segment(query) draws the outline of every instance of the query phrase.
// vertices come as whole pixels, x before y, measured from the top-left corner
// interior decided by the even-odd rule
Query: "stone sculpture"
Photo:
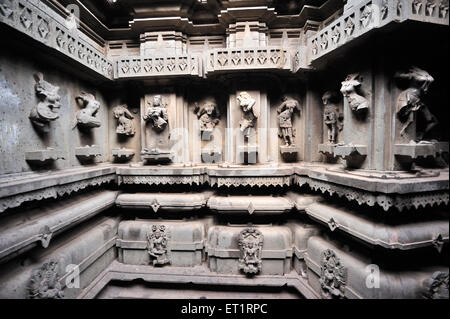
[[[298,101],[291,99],[286,98],[288,97],[283,97],[282,102],[277,108],[278,117],[279,125],[279,137],[284,139],[285,147],[293,146],[295,144],[294,139],[295,135],[295,130],[292,125],[293,117],[295,112],[300,112],[300,107]]]
[[[357,114],[362,114],[367,111],[369,107],[369,103],[367,99],[358,92],[358,88],[362,85],[359,79],[359,74],[349,74],[346,78],[342,83],[341,90],[340,90],[345,98],[346,98],[351,109],[351,110]]]
[[[441,0],[439,6],[439,17],[442,18],[446,18],[449,10],[449,1],[447,0]]]
[[[237,98],[240,106],[243,112],[243,116],[240,122],[240,129],[243,133],[245,137],[249,137],[251,129],[255,126],[257,119],[259,115],[255,108],[256,100],[250,96],[247,92],[241,92]]]
[[[78,111],[76,114],[77,125],[84,128],[93,128],[101,126],[101,122],[95,117],[100,107],[100,104],[95,98],[92,94],[83,92],[75,98],[78,103],[82,102],[81,103],[83,109]]]
[[[43,75],[40,73],[36,73],[34,77],[36,82],[35,89],[37,95],[40,100],[37,105],[32,108],[29,117],[33,124],[38,128],[45,132],[49,132],[49,123],[59,118],[59,114],[55,111],[60,107],[60,97],[58,94],[59,87],[53,85],[43,80]]]
[[[417,142],[422,141],[427,132],[437,125],[438,121],[423,102],[422,99],[427,92],[430,85],[434,80],[432,76],[427,72],[414,66],[405,72],[397,72],[394,77],[407,82],[408,88],[402,91],[397,98],[396,112],[399,120],[403,123],[400,133],[401,136],[405,137],[409,137]],[[408,134],[408,128],[411,124],[416,123],[419,113],[420,116],[425,122],[422,130],[415,132],[415,140],[409,131]]]
[[[220,113],[216,104],[214,103],[207,103],[200,107],[196,102],[194,112],[200,121],[200,130],[202,134],[202,139],[208,140],[215,127],[219,122]]]
[[[34,271],[32,275],[30,284],[29,289],[29,299],[60,299],[64,297],[61,284],[59,282],[59,277],[56,269],[59,263],[53,260],[43,264],[41,268]]]
[[[345,287],[347,279],[347,271],[333,250],[327,249],[322,253],[321,260],[320,277],[319,281],[321,285],[322,293],[322,297],[327,299],[338,298],[343,298],[345,295]]]
[[[339,109],[336,103],[337,99],[337,94],[330,91],[326,91],[322,97],[324,108],[323,118],[328,132],[328,143],[332,144],[336,144],[337,135],[338,131],[342,130],[343,126],[342,124],[343,116],[339,111]]]
[[[147,110],[143,118],[146,121],[150,121],[152,125],[153,129],[159,132],[164,130],[168,123],[168,115],[166,105],[162,103],[161,95],[155,95],[153,98],[153,102],[151,102],[151,106]]]
[[[437,271],[428,280],[424,281],[423,285],[425,290],[424,297],[430,299],[449,299],[449,273],[445,272]]]
[[[361,13],[360,21],[362,26],[364,27],[368,27],[372,19],[372,16],[373,10],[371,5],[366,5]]]
[[[134,136],[135,132],[135,128],[133,123],[133,119],[134,117],[129,110],[128,111],[127,105],[119,105],[121,106],[116,106],[113,110],[114,117],[117,119],[118,124],[116,129],[116,133],[119,134],[129,136]]]
[[[167,233],[165,225],[152,225],[152,234],[147,234],[148,247],[147,248],[148,253],[150,256],[151,262],[154,266],[159,265],[169,264],[171,263],[168,257],[168,241],[169,237]]]
[[[240,232],[238,245],[240,249],[241,253],[241,257],[239,260],[239,269],[248,274],[256,274],[260,272],[262,268],[262,253],[263,241],[264,239],[262,233],[258,230],[254,228],[246,228]]]

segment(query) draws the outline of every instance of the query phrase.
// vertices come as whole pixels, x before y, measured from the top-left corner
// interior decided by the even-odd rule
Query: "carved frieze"
[[[34,75],[36,83],[35,88],[36,94],[39,100],[38,104],[32,108],[29,117],[32,122],[36,128],[40,129],[45,132],[49,132],[49,123],[59,118],[57,111],[60,107],[60,97],[58,93],[59,87],[53,85],[46,81],[44,81],[42,73],[38,73]]]
[[[100,103],[97,101],[93,95],[89,93],[81,92],[81,94],[75,98],[77,103],[83,108],[76,113],[76,125],[83,128],[88,128],[88,129],[102,126],[101,125],[101,122],[95,117],[100,107]]]
[[[194,112],[200,122],[200,128],[202,140],[210,140],[210,137],[215,127],[219,123],[220,113],[217,104],[213,102],[209,102],[200,107],[196,102]]]
[[[249,93],[245,92],[241,92],[237,98],[240,107],[243,113],[242,117],[240,121],[240,129],[243,133],[245,137],[249,137],[251,134],[251,132],[254,127],[259,116],[258,112],[256,109],[256,101]]]
[[[122,135],[130,136],[134,136],[136,130],[133,121],[134,117],[128,109],[127,105],[121,105],[113,108],[113,112],[114,116],[117,120],[117,124],[116,133]]]
[[[165,225],[153,225],[151,233],[147,234],[147,239],[148,243],[147,250],[150,257],[151,261],[150,261],[153,266],[161,265],[170,264],[168,244],[169,239],[169,235]]]
[[[64,297],[61,284],[59,282],[59,277],[57,269],[58,265],[57,261],[52,260],[44,264],[40,269],[35,270],[32,275],[30,282],[29,291],[29,299],[60,299]]]
[[[330,249],[327,249],[322,252],[321,258],[320,269],[320,277],[319,281],[321,286],[322,297],[327,299],[338,298],[344,298],[345,294],[345,286],[347,282],[347,270],[341,262],[334,251]]]
[[[238,245],[240,249],[239,268],[242,271],[247,274],[255,274],[259,273],[262,269],[262,252],[264,237],[258,229],[254,228],[246,228],[240,232],[238,241]]]
[[[362,95],[360,91],[361,83],[359,74],[349,74],[343,82],[340,90],[347,101],[349,106],[353,113],[360,115],[364,115],[368,111],[369,105],[369,101]]]

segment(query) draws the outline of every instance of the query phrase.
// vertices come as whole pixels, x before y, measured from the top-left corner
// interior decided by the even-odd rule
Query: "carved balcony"
[[[385,27],[392,22],[403,22],[409,20],[444,25],[449,25],[448,12],[448,5],[442,2],[438,2],[432,7],[427,0],[364,0],[343,13],[340,17],[319,31],[313,36],[308,39],[308,54],[309,64],[323,56],[373,30]]]
[[[68,14],[62,11],[57,12],[53,10],[41,1],[28,1],[8,0],[1,3],[0,8],[0,22],[7,25],[41,43],[52,49],[57,51],[65,57],[82,64],[92,70],[103,79],[112,79],[113,73],[112,63],[108,60],[102,51],[102,47],[96,43],[96,41],[88,37],[76,23],[75,20],[70,20]]]
[[[195,55],[183,54],[185,55],[163,56],[127,56],[118,58],[115,64],[115,79],[146,78],[150,77],[185,76],[193,76],[202,77],[202,70],[199,56]]]
[[[287,50],[280,47],[260,47],[258,48],[225,48],[210,50],[207,59],[207,73],[226,71],[259,70],[286,70],[291,71],[292,67],[291,55]]]

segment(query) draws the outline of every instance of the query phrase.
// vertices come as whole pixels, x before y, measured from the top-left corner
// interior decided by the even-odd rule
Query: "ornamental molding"
[[[158,185],[173,185],[177,184],[192,185],[201,185],[205,183],[205,176],[200,175],[178,176],[171,176],[167,175],[163,176],[157,175],[127,175],[118,177],[119,184],[135,184]]]
[[[401,194],[382,194],[365,191],[350,187],[312,179],[308,177],[296,176],[295,179],[295,183],[300,186],[307,185],[314,191],[319,191],[324,194],[335,195],[339,197],[344,197],[350,201],[355,201],[360,205],[365,204],[372,207],[376,204],[386,211],[393,207],[401,211],[412,208],[416,209],[436,206],[444,204],[444,205],[448,205],[449,201],[449,195],[448,190],[419,193]]]
[[[237,177],[219,177],[213,176],[215,177],[209,177],[209,180],[211,187],[215,186],[220,187],[224,186],[227,187],[252,186],[250,187],[258,186],[256,187],[271,186],[281,186],[279,187],[288,186],[292,185],[292,180],[291,176],[271,177],[253,177],[249,176]]]
[[[51,198],[55,199],[64,195],[68,195],[74,192],[77,192],[88,187],[95,186],[99,186],[103,184],[111,182],[116,180],[115,174],[108,174],[110,175],[101,176],[83,180],[61,185],[57,185],[41,189],[15,195],[3,198],[0,199],[0,213],[4,211],[9,208],[14,208],[19,206],[25,202],[35,200],[39,200]]]
[[[41,1],[28,1],[8,0],[2,2],[0,12],[0,23],[4,23],[52,49],[56,50],[75,61],[89,68],[99,75],[104,79],[113,79],[113,65],[100,50],[93,45],[94,41],[89,41],[87,36],[83,33],[73,24],[74,22],[70,15],[66,18],[58,14]]]

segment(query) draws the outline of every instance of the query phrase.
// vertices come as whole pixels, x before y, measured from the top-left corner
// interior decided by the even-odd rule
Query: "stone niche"
[[[192,162],[197,163],[218,163],[222,162],[224,158],[225,140],[227,117],[226,107],[228,103],[222,94],[216,94],[204,97],[194,96],[195,94],[189,97],[188,115],[189,125],[189,142]]]
[[[171,137],[174,129],[182,127],[176,122],[177,116],[177,108],[182,107],[182,98],[180,102],[175,93],[166,93],[162,94],[157,93],[153,94],[146,94],[141,100],[141,132],[142,144],[141,159],[150,163],[162,163],[173,162],[174,156],[172,149],[174,143]]]
[[[334,146],[334,156],[342,158],[345,162],[346,168],[370,168],[369,159],[369,147],[371,144],[373,116],[374,111],[372,104],[371,93],[373,85],[370,73],[364,72],[356,72],[347,75],[341,84],[341,91],[343,98],[344,111],[343,128],[343,141]]]
[[[268,163],[269,159],[267,155],[268,139],[268,119],[269,105],[266,91],[252,90],[237,90],[229,95],[229,99],[227,113],[228,129],[226,135],[226,156],[225,161],[230,163],[243,164]],[[254,104],[250,109],[245,105]],[[245,107],[248,111],[244,112]]]
[[[302,151],[303,133],[305,129],[304,116],[304,107],[299,94],[283,94],[285,95],[270,99],[271,106],[269,110],[269,123],[267,132],[268,144],[268,156],[272,161],[285,162],[296,162],[303,158]],[[289,130],[289,121],[293,125]]]
[[[227,30],[227,36],[226,40],[227,48],[257,47],[262,47],[267,46],[268,38],[268,28],[265,23],[260,22],[256,21],[247,21],[243,22],[237,22],[234,24],[230,24]]]
[[[186,35],[180,32],[172,31],[164,31],[162,32],[146,32],[140,36],[141,44],[140,49],[141,55],[146,56],[174,56],[179,55],[186,54],[186,47],[187,39]]]

